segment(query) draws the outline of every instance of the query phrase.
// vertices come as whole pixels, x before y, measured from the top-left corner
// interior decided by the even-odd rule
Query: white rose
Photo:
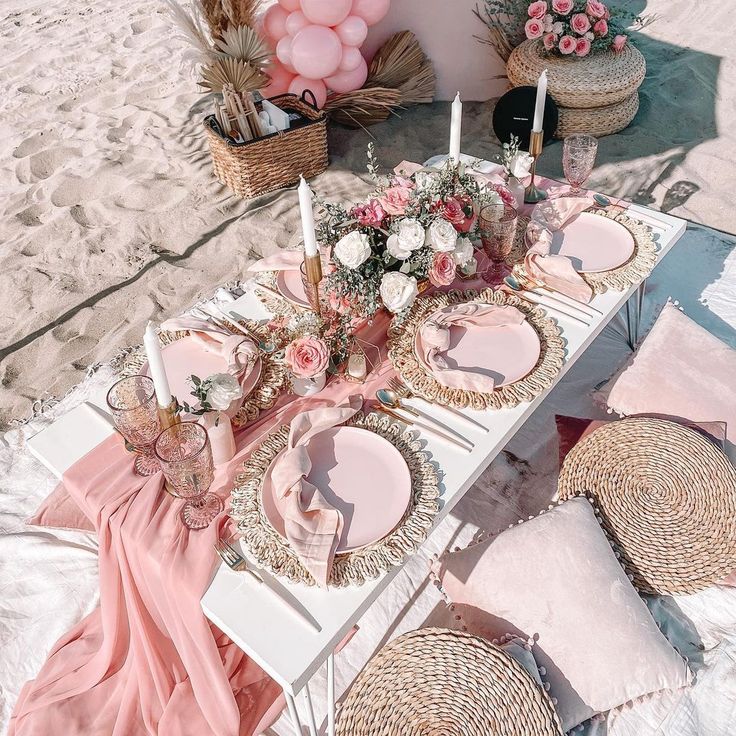
[[[367,235],[356,230],[349,233],[339,240],[334,247],[333,254],[335,258],[348,268],[355,269],[365,262],[369,257],[371,253],[370,241]]]
[[[419,171],[414,176],[415,185],[419,191],[431,188],[436,178],[436,174],[431,172]]]
[[[449,221],[442,219],[436,219],[430,226],[427,232],[427,238],[426,243],[437,251],[449,252],[453,251],[456,245],[458,235],[456,230],[453,225]]]
[[[452,254],[455,264],[461,268],[467,265],[474,255],[474,249],[472,243],[468,237],[459,237],[455,249]]]
[[[509,165],[510,175],[518,179],[521,179],[529,175],[531,166],[533,162],[533,158],[529,153],[520,151],[515,154],[510,160]]]
[[[242,387],[234,375],[222,373],[224,374],[215,374],[208,379],[207,402],[213,409],[222,411],[227,410],[233,401],[242,397]]]
[[[408,259],[412,252],[423,246],[425,242],[425,231],[420,222],[413,218],[403,218],[398,225],[398,231],[390,235],[387,241],[387,250],[396,259],[403,260]]]
[[[397,313],[411,305],[418,292],[416,277],[406,275],[399,272],[388,272],[383,275],[380,288],[380,294],[384,306],[392,312]]]
[[[563,29],[563,23],[560,21],[556,22],[554,22],[551,27],[551,32],[558,36],[562,35]]]

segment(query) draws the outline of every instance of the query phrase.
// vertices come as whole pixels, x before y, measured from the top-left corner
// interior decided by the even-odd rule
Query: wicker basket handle
[[[314,108],[315,112],[319,110],[317,103],[315,94],[309,89],[303,89],[301,96],[302,101]],[[307,96],[308,94],[311,99],[311,103]]]

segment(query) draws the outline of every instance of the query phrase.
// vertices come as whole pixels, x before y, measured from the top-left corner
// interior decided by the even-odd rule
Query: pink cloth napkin
[[[592,200],[586,197],[561,197],[556,199],[545,200],[536,206],[526,232],[526,241],[529,246],[524,263],[526,272],[532,277],[548,285],[552,288],[575,299],[587,302],[592,298],[592,290],[580,275],[574,268],[570,259],[565,256],[549,254],[552,241],[552,233],[560,229],[571,219],[592,205]]]
[[[335,407],[317,409],[300,414],[292,421],[287,447],[271,471],[271,480],[275,493],[276,504],[285,522],[286,537],[304,565],[320,586],[326,586],[337,546],[343,527],[342,514],[327,502],[319,489],[306,480],[312,466],[307,446],[310,439],[317,434],[347,421],[362,407],[362,396],[351,396],[348,403]]]
[[[283,250],[271,256],[262,259],[249,266],[248,271],[253,272],[291,270],[298,270],[304,260],[304,252],[301,250]]]
[[[472,303],[450,305],[440,310],[421,326],[418,343],[420,358],[438,382],[446,387],[488,393],[494,390],[495,382],[491,376],[468,369],[450,368],[443,354],[447,351],[451,343],[450,332],[453,327],[470,328],[481,326],[485,327],[521,324],[525,318],[521,311],[511,306],[496,306]]]

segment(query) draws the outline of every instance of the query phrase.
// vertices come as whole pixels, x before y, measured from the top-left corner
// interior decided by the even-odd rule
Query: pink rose
[[[586,7],[586,13],[591,16],[595,18],[606,18],[608,10],[606,5],[598,0],[588,0]]]
[[[431,283],[436,286],[448,286],[455,280],[456,274],[456,265],[451,253],[442,251],[435,253],[432,265],[428,275]]]
[[[516,207],[516,202],[514,197],[510,191],[506,186],[498,184],[494,184],[489,187],[498,193],[504,203],[513,207]]]
[[[324,341],[315,337],[304,337],[293,340],[286,348],[284,359],[287,366],[294,375],[305,378],[311,378],[325,371],[329,362],[329,352]]]
[[[602,18],[594,24],[593,29],[596,34],[601,37],[607,35],[608,31],[608,25],[605,19]]]
[[[471,228],[475,220],[475,215],[472,208],[472,201],[466,197],[460,196],[450,196],[443,200],[439,201],[433,206],[433,210],[440,213],[442,217],[452,223],[455,228],[458,232],[468,232]]]
[[[591,49],[591,45],[590,41],[586,38],[579,38],[576,44],[575,52],[578,57],[583,57],[589,54]]]
[[[618,53],[622,51],[625,46],[627,42],[627,35],[616,35],[613,41],[612,46],[614,51]]]
[[[411,189],[401,186],[393,186],[388,188],[384,191],[383,196],[379,198],[379,202],[385,212],[390,215],[395,216],[403,215],[405,211],[411,195]]]
[[[547,33],[543,38],[543,42],[545,49],[549,51],[553,49],[557,41],[557,36],[553,33]]]
[[[575,39],[571,36],[567,35],[563,35],[559,42],[559,50],[561,54],[567,55],[573,53],[576,49],[577,44]]]
[[[547,8],[548,6],[546,0],[537,0],[531,3],[528,8],[528,14],[530,18],[537,19],[542,19],[547,12]]]
[[[380,227],[387,214],[378,200],[374,198],[367,203],[355,206],[351,211],[351,215],[363,226],[376,227]]]
[[[574,31],[581,35],[585,34],[591,27],[590,21],[585,13],[575,13],[571,19],[571,26]]]
[[[415,184],[412,180],[401,175],[397,175],[391,179],[391,186],[404,188],[410,190],[417,188]]]
[[[525,34],[528,39],[536,39],[541,37],[544,31],[543,27],[543,23],[539,20],[535,19],[531,19],[526,22],[525,27]]]
[[[554,11],[563,15],[568,14],[572,10],[573,6],[573,0],[552,0],[552,7]]]

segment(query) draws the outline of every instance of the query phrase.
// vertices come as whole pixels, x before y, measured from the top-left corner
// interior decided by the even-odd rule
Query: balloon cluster
[[[306,89],[313,91],[319,108],[325,104],[328,89],[339,94],[361,88],[367,79],[368,67],[359,49],[368,34],[368,27],[380,21],[388,11],[391,0],[279,0],[265,12],[262,20],[263,32],[276,46],[276,59],[267,71],[271,79],[270,85],[262,90],[264,96],[273,96],[287,92],[299,95]]]

